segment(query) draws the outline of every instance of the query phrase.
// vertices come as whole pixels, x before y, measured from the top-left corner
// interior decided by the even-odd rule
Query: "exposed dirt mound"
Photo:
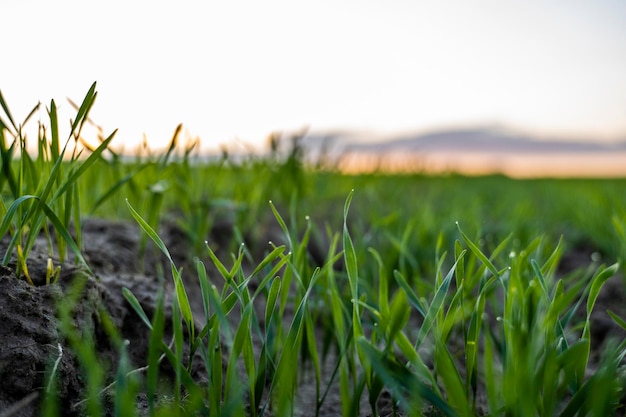
[[[97,353],[103,365],[111,371],[115,370],[119,353],[112,345],[102,325],[101,316],[106,313],[128,343],[128,353],[133,364],[140,366],[144,364],[148,347],[148,330],[122,295],[122,287],[128,287],[150,317],[154,311],[158,286],[156,265],[164,261],[154,249],[147,250],[145,259],[139,259],[140,237],[139,228],[129,223],[117,223],[90,219],[84,226],[85,256],[94,274],[68,263],[61,265],[61,275],[56,284],[32,286],[23,278],[16,277],[14,260],[6,267],[0,267],[0,341],[0,406],[0,410],[10,410],[12,406],[19,410],[14,416],[36,416],[40,400],[45,393],[47,377],[53,369],[58,377],[56,389],[63,415],[81,415],[80,401],[83,397],[84,383],[79,365],[61,334],[58,319],[58,305],[74,298],[78,301],[72,306],[73,326],[80,334],[94,339]],[[30,277],[37,284],[45,284],[47,249],[45,241],[41,238],[30,253],[28,265]],[[163,237],[172,250],[172,255],[183,263],[184,259],[176,251],[185,241],[174,227],[164,227]],[[5,238],[0,244],[0,253],[5,253],[8,242]],[[166,318],[171,319],[171,310],[166,308]],[[80,291],[81,295],[71,296],[72,291]]]

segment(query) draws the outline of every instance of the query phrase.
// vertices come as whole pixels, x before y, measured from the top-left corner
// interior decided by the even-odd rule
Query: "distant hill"
[[[410,152],[424,153],[437,152],[473,152],[496,153],[530,153],[534,154],[563,153],[626,152],[626,140],[618,142],[607,143],[591,139],[576,140],[544,139],[499,129],[481,128],[465,129],[445,130],[422,134],[396,136],[378,140],[361,140],[358,133],[343,132],[331,133],[323,135],[313,133],[305,136],[304,141],[305,146],[312,149],[320,147],[323,142],[335,150],[342,152],[367,152],[383,153]]]
[[[541,138],[502,129],[484,128],[442,130],[423,134],[376,137],[358,132],[331,132],[324,134],[312,132],[301,138],[301,144],[305,147],[307,156],[313,161],[325,161],[330,165],[346,171],[363,171],[374,170],[391,171],[455,172],[471,174],[498,173],[519,177],[538,176],[569,177],[573,176],[596,177],[607,177],[626,176],[626,141],[606,142],[591,139],[568,140],[556,138]]]

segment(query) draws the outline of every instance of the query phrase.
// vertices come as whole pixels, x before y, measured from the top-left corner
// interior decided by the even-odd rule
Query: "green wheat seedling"
[[[248,387],[247,394],[253,405],[251,409],[253,414],[261,401],[255,399],[255,393],[261,395],[257,370],[261,366],[255,361],[252,340],[254,327],[258,327],[252,304],[255,299],[289,259],[283,252],[285,247],[276,247],[249,276],[245,277],[241,266],[244,254],[240,251],[231,270],[227,269],[207,244],[210,257],[224,280],[223,291],[219,293],[216,286],[210,284],[204,264],[198,260],[197,269],[202,296],[204,313],[203,328],[196,334],[195,323],[181,276],[162,240],[148,224],[129,204],[129,209],[141,227],[170,260],[175,287],[175,294],[172,323],[174,331],[173,340],[173,350],[162,341],[163,329],[161,306],[151,323],[132,294],[125,290],[125,295],[152,331],[149,370],[149,378],[153,392],[157,374],[155,359],[162,351],[175,369],[174,398],[175,404],[181,405],[181,386],[188,392],[206,392],[209,415],[244,415],[243,400],[244,392],[238,372],[239,359],[244,361]],[[194,384],[189,375],[196,351],[200,354],[209,375],[206,388]],[[228,317],[236,307],[241,320],[233,332]],[[248,289],[248,282],[262,275],[258,291],[252,295]],[[223,346],[228,347],[228,362],[223,370],[222,356]],[[183,347],[185,334],[190,348],[189,356],[183,358]],[[186,334],[181,326],[181,320],[186,326]],[[277,286],[273,286],[275,295]]]
[[[53,227],[58,255],[62,263],[65,259],[69,248],[81,265],[88,268],[81,254],[80,216],[81,212],[79,192],[77,185],[79,178],[100,158],[114,136],[115,132],[102,142],[88,157],[84,158],[77,146],[68,154],[68,147],[78,141],[84,123],[96,97],[95,82],[86,95],[78,111],[65,144],[61,145],[56,104],[52,99],[48,113],[50,124],[50,132],[40,124],[37,141],[37,154],[35,158],[30,157],[27,141],[22,129],[24,124],[31,118],[37,107],[28,115],[21,125],[16,124],[3,97],[0,94],[0,103],[8,120],[9,125],[0,117],[0,155],[3,176],[0,182],[0,189],[4,189],[6,183],[9,193],[9,200],[0,199],[0,212],[2,219],[0,226],[0,236],[11,235],[11,239],[2,261],[4,267],[8,264],[14,252],[17,256],[17,276],[24,275],[29,282],[34,285],[27,268],[28,256],[42,230],[47,237],[50,259],[53,255],[53,247],[49,227]],[[47,282],[53,281],[58,277],[58,273],[53,266],[49,266]],[[71,223],[75,225],[76,242],[69,232]],[[7,131],[14,138],[9,145],[6,135]],[[17,163],[13,161],[19,151],[19,159]]]
[[[242,249],[233,259],[233,266],[229,269],[221,262],[208,244],[207,249],[211,260],[223,280],[221,293],[209,281],[206,268],[202,262],[197,261],[197,273],[202,293],[204,318],[198,321],[191,316],[185,291],[180,274],[161,239],[142,217],[129,205],[131,212],[141,227],[171,261],[175,288],[173,323],[173,351],[162,342],[163,320],[160,306],[151,322],[147,317],[132,294],[125,290],[125,295],[152,331],[150,356],[153,363],[148,365],[148,380],[154,382],[157,365],[153,360],[162,352],[170,359],[177,373],[174,395],[175,402],[180,405],[180,386],[206,393],[209,415],[244,415],[243,398],[249,400],[248,415],[264,415],[272,409],[280,415],[290,415],[294,409],[294,399],[298,386],[298,368],[292,365],[304,360],[312,363],[316,379],[318,411],[322,404],[320,362],[316,341],[314,315],[308,301],[320,277],[328,272],[340,255],[329,256],[329,262],[326,266],[312,270],[310,277],[302,274],[308,233],[300,240],[293,241],[284,221],[273,205],[271,206],[278,222],[284,228],[291,251],[286,252],[286,246],[274,246],[271,252],[247,275],[242,268],[244,253]],[[198,352],[209,374],[207,387],[189,387],[182,380],[188,378],[195,352]],[[262,323],[256,315],[254,306],[261,296],[265,299],[265,314]],[[179,316],[186,325],[187,342],[191,347],[189,356],[182,357],[184,337]],[[289,324],[284,328],[287,305],[297,306]],[[248,287],[252,280],[258,281],[257,289],[252,293]],[[254,340],[261,342],[260,354],[255,354]],[[193,326],[196,322],[205,324],[197,334]],[[234,314],[238,317],[236,327],[228,317]],[[228,351],[226,363],[222,362],[224,348]],[[241,376],[241,363],[245,372]]]
[[[472,256],[467,257],[459,242],[456,246],[456,263],[444,279],[439,279],[430,304],[419,299],[402,274],[397,273],[396,278],[403,295],[389,303],[380,300],[379,306],[369,305],[382,329],[394,303],[410,304],[424,320],[412,344],[404,328],[406,309],[402,308],[394,344],[407,360],[404,366],[388,343],[360,336],[358,347],[370,365],[372,382],[377,377],[388,387],[406,411],[418,416],[426,403],[448,416],[477,416],[476,397],[481,390],[487,397],[490,415],[539,416],[609,415],[616,410],[622,393],[618,365],[626,353],[623,342],[610,348],[599,372],[587,377],[590,346],[590,315],[602,286],[617,270],[617,265],[602,267],[590,278],[583,276],[568,280],[555,278],[555,272],[562,249],[558,246],[542,265],[533,257],[541,252],[539,238],[518,254],[510,253],[508,266],[498,269],[494,261],[505,247],[504,242],[494,252],[490,260],[473,240],[459,231]],[[428,369],[421,360],[418,348],[428,338],[432,339],[434,368]],[[449,345],[449,337],[454,332],[462,332],[464,343],[462,351]],[[575,314],[587,299],[582,331],[575,320]],[[602,392],[602,402],[591,395],[599,392],[601,382],[612,388]],[[451,287],[452,277],[456,275],[456,288]]]
[[[487,391],[492,414],[505,412],[514,415],[551,415],[566,403],[561,415],[570,415],[577,404],[600,410],[588,394],[590,389],[581,387],[595,384],[595,378],[583,380],[588,363],[590,315],[597,296],[604,282],[616,273],[617,265],[605,269],[601,267],[586,285],[582,278],[569,282],[570,289],[564,290],[564,280],[553,281],[561,250],[559,245],[542,266],[530,256],[541,254],[540,240],[536,240],[519,255],[510,252],[510,265],[500,269],[460,230],[462,237],[472,254],[468,261],[460,243],[455,244],[456,262],[446,276],[437,275],[435,291],[430,305],[418,295],[402,274],[396,270],[395,276],[400,289],[391,301],[387,301],[387,280],[382,260],[375,249],[370,250],[379,265],[380,290],[372,299],[378,300],[378,306],[367,302],[367,297],[359,291],[358,269],[349,234],[344,230],[344,244],[353,305],[351,327],[358,342],[357,349],[365,380],[350,386],[351,363],[344,364],[342,390],[344,401],[344,414],[354,414],[353,395],[359,395],[363,382],[370,393],[370,404],[375,415],[375,401],[381,390],[381,381],[391,390],[404,408],[418,414],[423,404],[430,404],[446,415],[476,415],[476,398],[479,388]],[[457,354],[446,345],[453,330],[462,332],[464,343],[464,376],[457,371]],[[409,303],[424,320],[413,344],[401,329],[407,324]],[[433,338],[435,369],[429,370],[422,361],[418,349],[427,337]],[[582,333],[576,336],[573,316],[582,303],[587,296],[587,316]],[[364,335],[358,305],[373,315],[377,325],[369,337]],[[343,323],[348,319],[337,291],[335,295],[337,332],[345,335]],[[486,323],[487,306],[499,313],[494,323]],[[393,346],[408,359],[406,368],[396,361]],[[615,390],[607,409],[602,407],[603,413],[616,405],[620,390]],[[507,248],[507,238],[493,252],[494,259]],[[609,356],[620,358],[625,354],[622,348]],[[496,344],[503,358],[498,358],[494,351]],[[529,390],[519,397],[519,386]],[[497,292],[504,294],[504,299],[498,303]],[[456,275],[456,289],[450,286]],[[379,352],[376,346],[388,346]],[[445,252],[438,263],[440,270]],[[574,399],[567,404],[567,398],[572,395]],[[444,386],[445,391],[439,391],[438,385]],[[480,367],[482,362],[485,367],[484,374]],[[502,367],[495,371],[494,364]]]

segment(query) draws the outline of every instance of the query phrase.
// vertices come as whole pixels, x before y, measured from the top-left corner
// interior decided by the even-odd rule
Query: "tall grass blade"
[[[123,287],[122,292],[124,296],[131,306],[142,320],[147,326],[151,330],[153,330],[151,321],[150,321],[142,307],[137,299],[127,287]]]
[[[19,190],[17,181],[11,167],[16,141],[13,141],[11,145],[7,147],[6,139],[4,130],[0,125],[0,160],[2,172],[2,176],[0,176],[0,190],[4,190],[4,181],[7,181],[11,194],[15,198],[19,197]]]
[[[414,290],[411,288],[406,279],[398,270],[394,270],[394,277],[396,281],[405,292],[411,305],[419,312],[422,317],[426,318],[426,310],[423,306]]]
[[[457,222],[457,228],[462,237],[464,241],[468,246],[473,254],[485,265],[494,276],[499,277],[500,275],[497,269],[489,259],[471,239],[464,233],[460,227],[459,223]]]
[[[54,227],[56,232],[62,237],[65,243],[69,246],[77,260],[80,262],[81,266],[91,273],[92,273],[87,263],[83,257],[80,249],[71,236],[69,232],[61,221],[56,215],[54,211],[46,204],[44,204],[43,209],[47,217],[50,221]]]
[[[421,344],[426,336],[430,331],[437,315],[441,310],[445,298],[447,294],[453,276],[458,263],[458,259],[443,280],[436,292],[425,316],[423,324],[420,328],[415,346],[416,351]],[[461,252],[461,258],[464,256],[465,252]]]
[[[137,222],[141,228],[152,240],[161,251],[167,258],[171,264],[175,264],[165,244],[154,230],[135,210],[126,198],[126,203],[133,217]]]
[[[156,306],[152,323],[149,327],[151,329],[148,348],[147,364],[148,368],[146,376],[146,387],[148,398],[149,413],[153,415],[155,408],[155,399],[158,388],[159,368],[162,351],[161,347],[163,342],[164,335],[165,319],[164,314],[163,289],[161,285],[157,294]],[[137,309],[138,304],[135,298],[133,307],[135,311],[143,313],[142,321],[144,320],[145,314],[139,305]],[[129,299],[128,295],[124,292],[125,298]],[[130,292],[126,289],[129,294]]]
[[[421,410],[425,401],[431,404],[446,416],[451,417],[455,417],[459,416],[452,407],[448,404],[429,387],[422,382],[404,366],[400,364],[391,357],[383,355],[364,338],[359,338],[358,343],[360,348],[365,354],[371,362],[374,369],[393,393],[395,398],[399,399],[404,410],[411,416],[421,416]]]
[[[81,127],[87,119],[88,113],[93,105],[97,94],[95,90],[96,86],[96,82],[94,82],[85,96],[77,113],[76,118],[72,123],[71,132],[76,133],[76,137],[80,136],[80,128],[77,132],[77,127],[83,128]]]
[[[4,98],[0,89],[0,105],[3,109],[11,124],[11,128],[12,126],[14,130],[14,132],[18,132],[18,128],[13,118]],[[5,122],[0,119],[0,121],[5,128],[9,128],[8,127]],[[17,136],[17,133],[13,134]]]
[[[55,200],[61,195],[66,192],[69,187],[76,183],[77,180],[100,158],[102,153],[107,149],[111,141],[114,137],[118,130],[116,130],[104,140],[89,156],[78,168],[72,171],[70,175],[64,183],[59,188],[54,195],[53,200]]]

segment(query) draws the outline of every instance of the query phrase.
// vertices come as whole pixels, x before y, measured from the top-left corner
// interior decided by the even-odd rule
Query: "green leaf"
[[[209,252],[209,256],[214,265],[216,266],[220,274],[224,279],[228,282],[232,280],[232,278],[229,271],[219,259],[213,251],[208,243],[209,242],[205,242],[205,246],[206,246]]]
[[[617,263],[607,268],[602,268],[598,270],[592,281],[591,287],[587,302],[587,316],[590,317],[592,311],[598,296],[605,282],[616,274],[619,267]]]
[[[409,320],[410,314],[410,309],[408,304],[406,292],[399,289],[395,294],[391,303],[389,317],[389,325],[387,331],[387,337],[390,342],[395,340],[397,333],[401,331]]]
[[[265,316],[266,330],[270,322],[275,309],[276,304],[280,289],[281,289],[281,281],[277,276],[273,281],[268,294],[265,311]]]
[[[615,323],[619,325],[622,329],[626,330],[626,321],[622,319],[622,318],[618,316],[613,312],[609,310],[607,312],[611,318],[615,321]]]
[[[405,292],[411,305],[419,312],[422,317],[426,317],[425,310],[421,304],[417,295],[414,291],[410,286],[402,274],[402,273],[397,270],[394,270],[394,277],[396,281]]]
[[[33,199],[37,199],[37,197],[33,195],[24,195],[13,201],[9,208],[4,216],[0,225],[0,236],[3,236],[7,233],[13,219],[13,217],[20,206],[26,201]]]
[[[71,129],[72,133],[76,132],[76,128],[80,125],[81,127],[87,117],[87,115],[93,104],[95,100],[97,94],[95,90],[96,86],[96,82],[94,82],[87,93],[77,113],[76,118],[73,122]]]
[[[266,256],[255,268],[250,277],[250,279],[266,268],[269,264],[275,260],[280,257],[280,256],[284,251],[285,246],[278,246],[273,249],[271,253]]]
[[[15,133],[19,130],[13,118],[4,98],[0,89],[0,105],[3,109],[9,120],[14,130]],[[6,127],[6,126],[4,122],[1,123]]]
[[[469,417],[473,417],[472,409],[465,391],[463,381],[449,352],[441,340],[438,340],[435,350],[435,357],[436,367],[441,372],[438,372],[445,386],[449,405],[459,412],[461,416]]]
[[[387,317],[389,314],[389,296],[388,292],[389,288],[389,284],[386,272],[385,273],[383,262],[379,252],[372,248],[368,248],[368,250],[372,255],[376,261],[378,265],[379,290],[378,293],[378,301],[380,312],[383,317]]]
[[[181,271],[177,269],[173,263],[171,265],[172,274],[174,278],[176,295],[177,301],[182,315],[187,325],[190,335],[191,340],[193,340],[195,336],[195,328],[193,316],[192,312],[184,284],[181,275]]]
[[[272,201],[269,201],[270,206],[272,211],[282,230],[288,242],[288,246],[290,251],[293,251],[294,249],[293,243],[288,229],[286,224],[282,218],[280,214],[274,205]]]
[[[58,124],[57,108],[54,100],[51,100],[49,115],[51,131],[51,139],[50,148],[52,160],[56,161],[60,156],[60,144]]]
[[[55,193],[52,199],[54,201],[61,195],[66,192],[68,188],[76,182],[100,157],[103,152],[107,149],[109,144],[116,134],[117,130],[115,130],[111,135],[104,140],[76,170],[73,170],[71,174],[67,179]]]
[[[347,217],[354,190],[352,190],[347,197],[344,208],[343,242],[344,248],[344,255],[348,278],[350,283],[351,293],[352,298],[355,302],[359,298],[358,291],[358,269],[355,249],[347,227]]]
[[[205,265],[201,260],[196,260],[196,268],[202,297],[203,307],[205,315],[205,321],[209,322],[210,316],[210,299],[209,297],[210,287]]]
[[[305,316],[304,323],[308,354],[309,359],[312,361],[315,377],[316,395],[316,403],[319,403],[320,393],[321,373],[320,360],[320,356],[318,352],[317,346],[316,327],[309,311],[306,311]]]
[[[92,206],[90,212],[93,216],[94,213],[99,207],[113,196],[126,184],[136,175],[136,173],[132,173],[125,176],[117,182],[104,193]]]
[[[589,339],[582,339],[571,345],[567,350],[566,350],[558,356],[559,363],[565,373],[566,381],[569,381],[571,386],[576,390],[581,386],[583,381],[585,370],[587,367],[590,349]]]
[[[437,314],[441,309],[449,288],[455,270],[458,264],[458,258],[457,260],[448,273],[437,290],[429,307],[417,337],[416,348],[420,346],[425,337],[429,333],[434,322]],[[462,251],[459,259],[463,258],[465,251]]]
[[[395,398],[399,399],[404,410],[411,413],[417,412],[421,409],[423,400],[428,402],[441,411],[445,416],[452,417],[458,416],[454,409],[447,403],[429,387],[422,382],[406,367],[400,364],[392,357],[383,354],[374,347],[364,338],[360,338],[357,342],[360,349],[370,361],[375,372],[384,382],[393,394]]]
[[[455,272],[456,278],[456,284],[459,288],[465,280],[465,262],[464,257],[461,257],[461,255],[464,251],[461,244],[458,240],[455,240],[454,255],[456,260],[458,260],[458,264],[457,268]]]
[[[550,299],[549,291],[548,291],[543,273],[537,262],[533,259],[530,262],[536,277],[540,285],[545,299],[549,301]]]
[[[500,275],[497,269],[489,259],[488,257],[484,255],[477,245],[461,230],[460,226],[457,221],[457,227],[463,239],[468,246],[472,252],[491,272],[494,276],[499,277]]]
[[[165,321],[163,303],[163,290],[161,285],[157,294],[157,300],[149,339],[147,365],[148,367],[146,378],[146,385],[148,396],[149,411],[154,412],[154,400],[157,393],[159,369],[159,365],[161,356],[164,333]],[[143,312],[140,306],[139,311]],[[129,292],[126,288],[122,289]],[[137,307],[133,307],[137,311]],[[125,294],[127,298],[129,297]]]
[[[181,391],[183,367],[183,360],[184,354],[183,347],[184,343],[183,330],[179,310],[180,312],[180,306],[178,306],[177,298],[174,298],[173,303],[174,305],[172,309],[172,322],[174,337],[174,350],[175,362],[171,363],[175,372],[174,397],[174,406],[179,409],[181,402]]]
[[[83,267],[87,269],[91,273],[92,273],[89,267],[83,257],[80,249],[71,236],[69,232],[63,224],[50,207],[46,204],[44,204],[43,209],[47,217],[55,228],[56,232],[60,235],[70,248]]]
[[[6,145],[6,138],[4,133],[4,129],[0,125],[0,159],[3,176],[0,176],[0,189],[4,189],[3,182],[6,179],[13,198],[18,198],[19,188],[13,172],[11,169],[11,164],[16,142],[15,140],[8,148]]]
[[[127,288],[123,286],[122,292],[127,301],[128,301],[135,311],[146,325],[147,325],[150,330],[152,330],[152,324],[145,313],[139,302],[132,292]]]
[[[160,250],[164,253],[171,264],[175,264],[166,246],[154,230],[135,210],[126,198],[126,203],[131,212],[132,215],[139,225],[144,232],[150,237]]]

